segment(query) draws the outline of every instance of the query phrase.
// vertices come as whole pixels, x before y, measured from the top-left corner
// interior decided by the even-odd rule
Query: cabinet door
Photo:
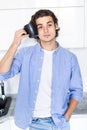
[[[51,10],[55,13],[59,20],[59,28],[60,26],[59,37],[57,39],[63,47],[72,48],[83,47],[84,39],[84,8],[82,7],[73,7],[71,8],[51,8]],[[15,31],[19,29],[19,28],[23,28],[24,25],[29,22],[29,20],[31,17],[38,9],[23,9],[19,10],[13,10],[9,11],[5,10],[6,11],[0,11],[0,43],[0,50],[7,50],[12,42],[14,35]],[[32,42],[33,44],[33,39]]]
[[[48,0],[43,0],[45,1],[41,0],[43,1],[39,0],[14,0],[16,1],[8,0],[3,0],[0,4],[0,9],[14,9],[23,8],[21,9],[26,8],[39,8],[37,7],[41,8],[48,7],[46,8],[53,7],[60,7],[75,6],[84,6],[84,0],[50,0],[52,1]]]
[[[83,117],[79,117],[81,116],[71,118],[70,122],[71,128],[71,130],[87,130],[87,116],[83,115]]]
[[[50,0],[43,0],[45,1],[37,0],[32,0],[30,4],[30,1],[29,0],[25,0],[26,2],[25,1],[27,9],[28,7],[33,8],[34,8],[38,7],[36,8],[41,7],[39,8],[43,7],[41,8],[47,7],[45,8],[54,7],[66,7],[73,6],[71,7],[75,6],[77,7],[78,6],[84,6],[84,0],[51,0],[51,3]],[[34,4],[33,5],[33,3],[34,3]]]
[[[13,40],[13,38],[16,30],[17,31],[19,29],[23,28],[25,24],[26,24],[28,23],[31,16],[37,9],[20,9],[22,10],[16,9],[18,10],[1,10],[0,13],[0,50],[7,50],[12,42]],[[33,39],[31,39],[29,45],[35,40]]]
[[[85,47],[87,47],[87,1],[85,1]]]
[[[72,48],[76,48],[83,47],[84,45],[84,34],[85,36],[84,32],[85,34],[84,21],[84,7],[74,7],[70,8],[59,8],[58,12],[59,10],[58,14],[57,12],[59,20],[59,24],[60,28],[59,35],[58,39],[63,46],[63,47]]]
[[[5,121],[1,123],[0,124],[0,130],[11,130],[10,127],[10,123],[8,119],[7,121]]]

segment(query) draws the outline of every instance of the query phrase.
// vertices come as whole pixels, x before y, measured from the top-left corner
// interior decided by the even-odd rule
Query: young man
[[[58,20],[53,12],[45,9],[46,10],[40,10],[35,13],[31,18],[31,22],[32,21],[36,24],[38,33],[37,42],[38,43],[33,46],[23,48],[15,55],[17,49],[21,43],[21,40],[26,37],[28,37],[28,35],[24,29],[22,29],[18,30],[15,34],[14,39],[9,49],[3,58],[0,63],[0,80],[4,80],[14,76],[16,74],[20,72],[20,80],[18,93],[16,105],[15,110],[15,122],[17,126],[23,129],[29,127],[29,130],[70,130],[69,124],[69,120],[78,103],[78,102],[82,100],[83,91],[82,80],[80,70],[76,56],[72,53],[60,46],[58,42],[57,43],[56,38],[58,35],[59,28],[58,25]]]

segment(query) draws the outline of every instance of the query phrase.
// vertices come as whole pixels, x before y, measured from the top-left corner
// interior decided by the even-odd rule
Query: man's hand
[[[17,46],[17,47],[21,44],[21,40],[24,38],[28,37],[28,36],[27,32],[23,29],[20,29],[16,31],[14,37],[12,44]]]

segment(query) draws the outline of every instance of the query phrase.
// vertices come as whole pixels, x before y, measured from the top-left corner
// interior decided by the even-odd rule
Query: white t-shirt
[[[50,110],[51,108],[51,83],[52,79],[51,81],[52,77],[52,55],[54,51],[50,51],[44,50],[44,58],[42,68],[41,76],[41,80],[39,85],[39,89],[36,101],[35,108],[34,112],[33,117],[47,117],[51,116]]]

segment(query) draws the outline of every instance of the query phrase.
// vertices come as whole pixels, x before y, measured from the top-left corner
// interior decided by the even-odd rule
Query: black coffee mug
[[[29,22],[31,23],[25,25],[24,28],[24,29],[27,33],[28,35],[29,33],[29,37],[32,38],[37,38],[38,36],[37,28],[35,24],[33,22]]]

